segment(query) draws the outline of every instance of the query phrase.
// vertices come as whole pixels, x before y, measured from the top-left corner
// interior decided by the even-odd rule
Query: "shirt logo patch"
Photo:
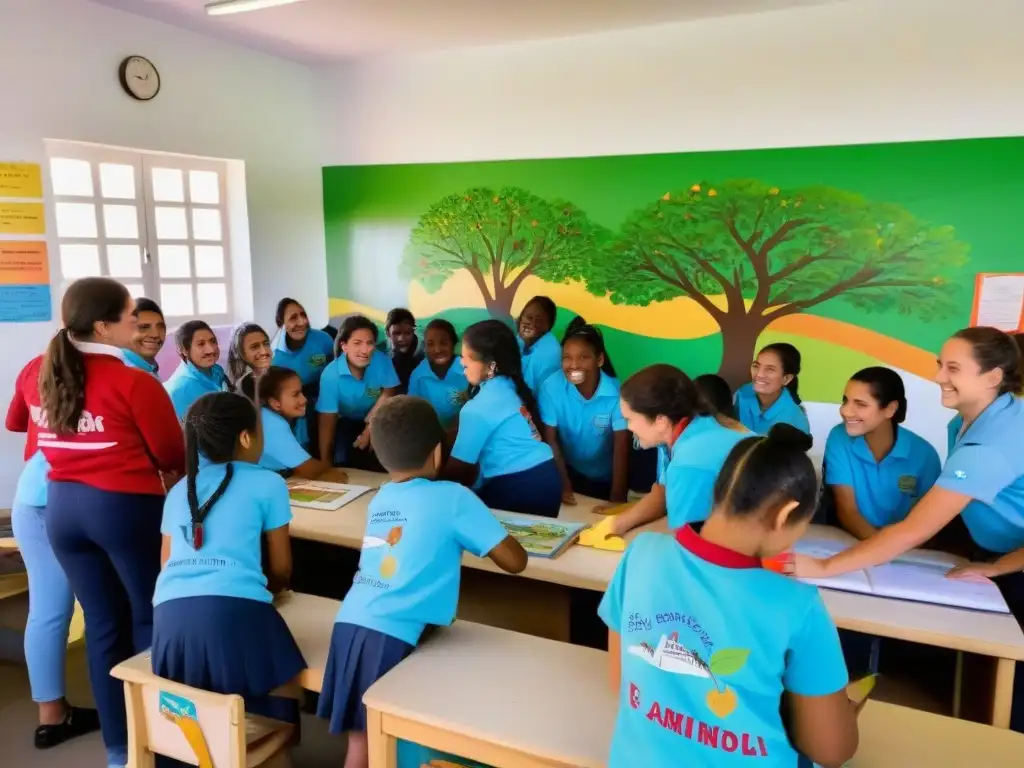
[[[961,470],[956,470],[954,474],[956,478],[963,480],[963,479],[967,479],[967,474],[965,471]]]
[[[322,354],[317,354],[311,356],[308,361],[310,366],[315,368],[324,366],[327,361],[326,355]]]
[[[594,416],[592,421],[595,431],[599,434],[603,434],[607,432],[611,425],[611,417],[606,414],[599,414]]]
[[[540,442],[542,440],[541,436],[528,409],[524,405],[520,407],[520,413],[526,420],[530,429],[532,438]]]
[[[372,399],[378,399],[382,393],[382,387],[366,387],[366,396]]]
[[[899,477],[898,482],[898,487],[901,492],[907,494],[912,494],[916,492],[917,488],[917,478],[912,475],[904,475]]]
[[[453,389],[448,391],[447,400],[449,404],[458,406],[465,404],[468,400],[468,391],[464,390]]]

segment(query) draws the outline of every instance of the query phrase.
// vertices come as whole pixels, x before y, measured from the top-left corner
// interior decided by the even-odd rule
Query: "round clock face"
[[[120,67],[120,78],[122,86],[129,95],[138,100],[145,101],[153,99],[160,90],[160,76],[155,66],[146,58],[139,56],[130,56],[123,61]]]

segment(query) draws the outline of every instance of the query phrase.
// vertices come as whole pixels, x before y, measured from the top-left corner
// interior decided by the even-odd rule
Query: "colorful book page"
[[[585,524],[565,522],[543,518],[500,512],[494,512],[508,532],[512,536],[522,545],[530,556],[548,558],[554,558],[576,540]]]

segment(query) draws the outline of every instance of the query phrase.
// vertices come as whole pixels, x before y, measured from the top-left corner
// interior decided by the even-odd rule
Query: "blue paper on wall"
[[[52,314],[51,289],[49,285],[0,285],[0,322],[46,322],[51,320]]]

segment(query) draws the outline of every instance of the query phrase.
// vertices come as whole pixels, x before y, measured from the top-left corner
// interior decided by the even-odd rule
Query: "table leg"
[[[398,763],[397,756],[397,740],[384,732],[381,713],[367,707],[367,714],[368,760],[369,768],[397,768]]]
[[[998,728],[1009,729],[1013,694],[1015,668],[1016,662],[1011,659],[999,658],[997,662],[991,714],[991,724]]]
[[[959,719],[961,716],[961,707],[963,688],[963,679],[964,653],[957,650],[954,677],[954,686],[952,708],[952,716]]]

